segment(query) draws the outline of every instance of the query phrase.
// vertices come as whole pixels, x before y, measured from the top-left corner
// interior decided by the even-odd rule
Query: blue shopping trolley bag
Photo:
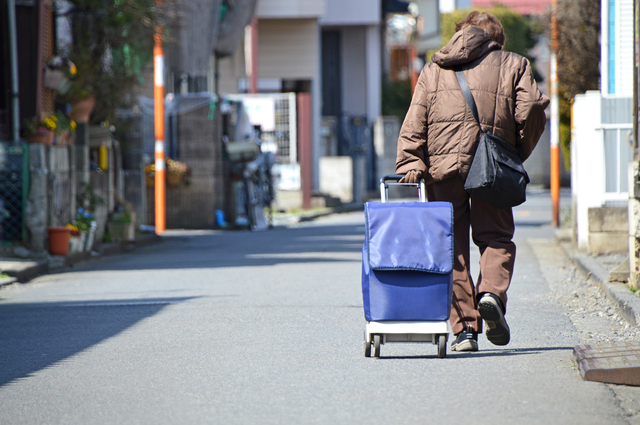
[[[366,234],[363,249],[362,274],[362,288],[365,317],[367,321],[440,321],[449,319],[452,296],[453,246],[453,206],[446,202],[365,203]]]

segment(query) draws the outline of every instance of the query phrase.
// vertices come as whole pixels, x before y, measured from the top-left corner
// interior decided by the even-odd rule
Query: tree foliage
[[[540,81],[540,77],[535,68],[535,61],[529,55],[529,50],[533,48],[544,31],[543,23],[537,20],[525,17],[503,6],[496,6],[490,9],[475,9],[479,11],[484,11],[493,15],[502,23],[506,37],[504,50],[516,53],[526,57],[530,60],[536,79]],[[450,13],[441,14],[441,38],[443,47],[450,40],[454,33],[456,24],[466,17],[472,10],[457,10]],[[427,60],[431,60],[431,55],[438,49],[428,52]]]
[[[598,90],[600,75],[599,65],[600,61],[600,0],[558,0],[557,6],[558,44],[557,60],[558,66],[558,78],[561,91],[565,100],[570,101],[578,94],[584,93],[588,90]]]
[[[91,118],[94,123],[114,120],[116,108],[125,107],[134,100],[131,96],[132,88],[141,81],[143,66],[151,59],[156,29],[165,25],[175,19],[175,3],[179,0],[164,0],[160,6],[153,0],[69,0],[72,6],[68,14],[71,20],[73,41],[64,53],[77,67],[77,74],[73,79],[71,89],[62,100],[72,102],[93,94],[96,98],[96,106]]]
[[[505,50],[517,53],[530,59],[536,81],[541,79],[536,70],[534,58],[527,57],[529,50],[535,46],[539,37],[544,31],[544,24],[538,20],[527,18],[502,6],[496,6],[485,11],[497,17],[503,25],[506,37]],[[403,119],[410,104],[411,98],[410,84],[406,82],[394,82],[387,79],[383,83],[383,115],[396,115]],[[428,51],[425,60],[430,61],[432,55],[449,41],[455,31],[455,25],[469,14],[471,10],[458,10],[440,15],[441,23],[441,47]]]
[[[600,0],[558,0],[557,9],[558,44],[557,59],[557,68],[560,100],[559,111],[559,139],[565,160],[565,164],[568,169],[570,165],[571,121],[571,105],[575,96],[584,93],[589,90],[598,90],[600,82]]]

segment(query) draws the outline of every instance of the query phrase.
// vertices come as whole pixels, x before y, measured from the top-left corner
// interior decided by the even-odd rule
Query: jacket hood
[[[440,50],[432,55],[432,61],[441,67],[449,67],[470,62],[485,55],[491,51],[503,48],[500,44],[493,41],[488,33],[479,27],[471,26],[455,33],[447,44]]]

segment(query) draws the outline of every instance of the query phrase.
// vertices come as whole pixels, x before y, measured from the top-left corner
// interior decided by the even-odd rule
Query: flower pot
[[[55,145],[68,145],[72,144],[73,140],[73,136],[69,131],[65,130],[58,135],[56,135],[54,142]]]
[[[72,110],[69,117],[78,123],[88,123],[91,114],[95,106],[96,101],[95,96],[91,95],[85,99],[78,101],[73,104]]]
[[[52,89],[63,95],[69,91],[70,85],[70,80],[66,76],[63,71],[59,70],[54,70],[47,68],[45,70],[43,83],[44,87]]]
[[[48,227],[47,229],[49,238],[49,252],[54,255],[66,256],[69,251],[69,246],[71,229],[64,227]]]
[[[83,233],[85,232],[81,232],[79,235],[75,236],[72,235],[70,238],[70,243],[69,252],[72,253],[82,252],[83,250],[85,237]]]
[[[111,221],[107,223],[108,229],[109,234],[114,242],[131,241],[135,241],[135,228],[133,223],[114,222]]]
[[[45,130],[44,131],[40,131],[32,133],[25,134],[25,139],[30,143],[39,143],[49,145],[53,145],[54,135],[54,131]]]
[[[183,175],[184,174],[179,173],[167,172],[166,175],[166,182],[167,186],[172,187],[176,187],[180,185],[182,181]]]
[[[86,235],[84,249],[85,252],[91,252],[94,244],[95,237],[97,226],[97,225],[96,221],[92,221],[91,226],[87,234]]]

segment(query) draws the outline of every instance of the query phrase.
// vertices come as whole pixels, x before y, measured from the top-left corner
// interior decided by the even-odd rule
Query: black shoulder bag
[[[526,199],[526,187],[530,180],[526,172],[515,147],[491,133],[483,131],[479,121],[479,117],[476,105],[462,70],[455,70],[456,76],[465,99],[476,121],[480,127],[480,135],[477,149],[464,185],[465,190],[471,195],[488,203],[498,208],[509,208],[522,204]]]

